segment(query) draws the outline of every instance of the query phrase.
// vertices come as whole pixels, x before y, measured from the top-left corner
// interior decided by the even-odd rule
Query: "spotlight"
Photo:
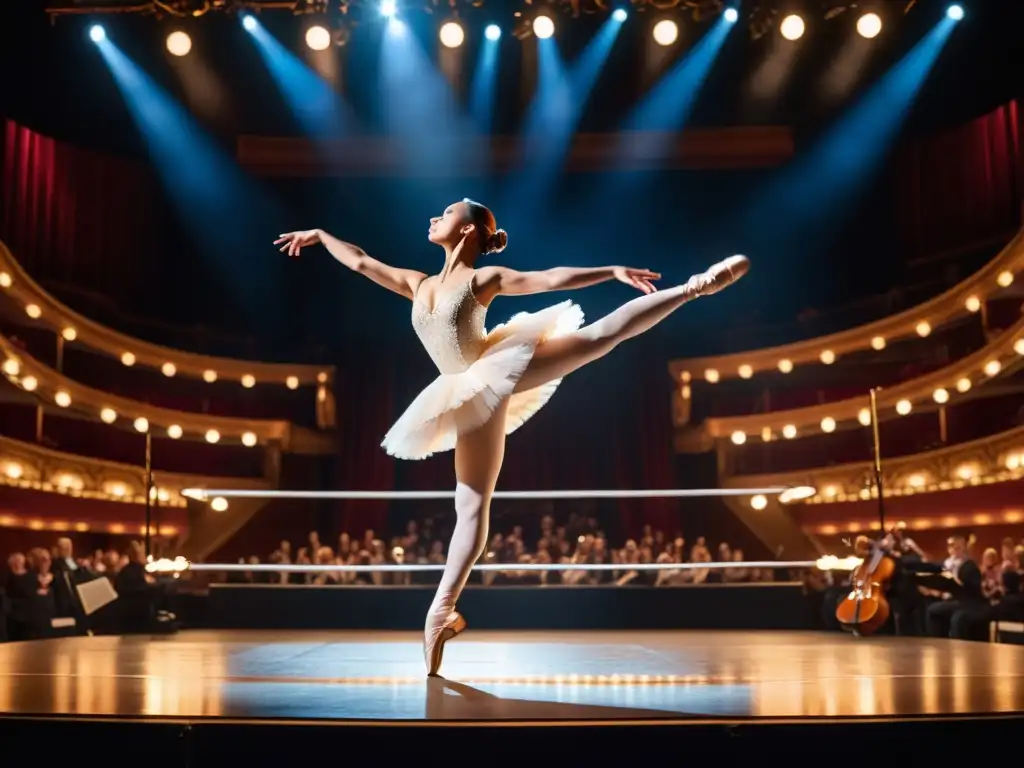
[[[391,18],[395,16],[397,12],[397,5],[395,0],[382,0],[380,7],[380,11],[381,15],[387,18]]]
[[[735,23],[738,19],[739,16],[738,12],[735,8],[729,7],[724,12],[724,18],[726,22],[731,23]]]
[[[485,36],[487,40],[496,41],[500,39],[501,35],[501,30],[499,26],[495,24],[489,24],[485,30]]]
[[[186,33],[182,31],[174,31],[167,36],[166,43],[166,47],[169,53],[175,56],[182,57],[186,55],[191,51],[192,43],[190,36]]]
[[[792,14],[784,18],[780,26],[780,31],[784,38],[788,40],[793,41],[800,39],[803,35],[805,31],[805,23],[800,15]]]
[[[538,39],[546,39],[551,37],[554,32],[554,23],[551,18],[545,15],[538,15],[533,22],[533,29],[534,33]]]
[[[954,21],[958,21],[964,18],[964,7],[958,4],[953,4],[947,8],[947,16]]]
[[[663,46],[668,46],[674,43],[678,37],[678,27],[675,21],[668,19],[664,19],[656,23],[653,28],[652,33],[655,42]]]
[[[318,51],[326,50],[331,44],[331,34],[327,29],[319,25],[315,25],[308,28],[305,35],[305,41],[307,45],[311,50]]]
[[[627,13],[623,8],[619,8],[612,12],[614,13],[612,15],[613,20],[620,23],[625,21],[627,17]]]
[[[439,32],[439,37],[442,44],[449,48],[456,48],[462,45],[465,35],[462,27],[458,22],[450,21],[442,25]]]
[[[90,38],[95,42],[98,43],[105,39],[105,29],[99,25],[93,25],[89,31]]]
[[[880,32],[882,28],[882,20],[876,13],[865,13],[857,20],[857,30],[860,35],[867,39],[871,39],[877,36]]]
[[[248,14],[244,14],[242,17],[243,28],[250,32],[256,29],[256,20],[252,15]]]

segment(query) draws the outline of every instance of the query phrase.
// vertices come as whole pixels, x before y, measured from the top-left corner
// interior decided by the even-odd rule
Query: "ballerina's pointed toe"
[[[431,633],[429,637],[425,638],[424,653],[428,677],[437,677],[442,663],[445,644],[466,629],[467,624],[464,618],[458,612],[453,611],[437,631]]]
[[[689,285],[697,296],[708,296],[719,292],[742,278],[750,270],[750,261],[746,256],[736,255],[727,258],[715,264],[703,273],[692,278]]]

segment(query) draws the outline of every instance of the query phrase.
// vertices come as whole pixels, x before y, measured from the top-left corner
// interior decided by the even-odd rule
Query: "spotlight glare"
[[[952,4],[947,10],[947,16],[954,21],[958,21],[964,18],[964,10],[962,6],[958,4]]]
[[[868,40],[874,38],[881,32],[882,26],[882,21],[879,15],[875,13],[865,13],[857,20],[857,30],[860,35]]]
[[[726,22],[731,23],[735,23],[738,19],[739,16],[738,12],[735,8],[729,7],[724,12],[724,18]]]
[[[612,12],[614,13],[612,15],[613,20],[620,23],[625,21],[627,17],[627,13],[623,8],[619,8]]]
[[[169,53],[175,56],[182,57],[186,55],[191,51],[192,43],[190,36],[186,33],[182,31],[174,31],[167,36],[166,43],[166,47]]]
[[[489,24],[485,30],[485,36],[487,40],[496,41],[501,38],[501,30],[499,26],[495,24]]]
[[[252,15],[248,14],[243,14],[242,19],[243,27],[248,31],[253,31],[256,27],[256,20]]]
[[[322,51],[327,49],[331,43],[331,34],[327,29],[319,25],[315,25],[308,28],[305,35],[305,41],[307,46],[314,51]]]
[[[93,25],[88,32],[93,42],[99,43],[105,39],[105,29],[100,25]]]
[[[793,41],[800,39],[803,35],[805,31],[805,23],[801,16],[796,14],[792,14],[785,17],[781,23],[780,30],[782,36],[788,40]]]
[[[554,34],[554,23],[551,18],[545,15],[538,15],[533,22],[533,29],[534,33],[538,39],[548,39]]]
[[[397,12],[397,5],[395,0],[382,0],[380,7],[380,11],[381,15],[387,18],[391,18],[395,16]]]
[[[442,25],[439,32],[439,39],[444,46],[450,48],[457,48],[463,44],[465,36],[464,31],[461,25],[454,21],[449,21]]]
[[[675,21],[668,19],[663,19],[655,24],[653,28],[652,33],[655,42],[662,46],[668,46],[673,44],[678,38],[678,27]]]

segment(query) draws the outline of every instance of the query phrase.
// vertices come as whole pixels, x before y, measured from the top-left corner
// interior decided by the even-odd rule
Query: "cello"
[[[891,608],[886,595],[886,589],[895,575],[896,565],[895,560],[880,544],[860,535],[854,543],[854,553],[863,560],[852,573],[849,593],[837,606],[835,616],[843,629],[859,636],[874,634],[885,624],[891,614]]]

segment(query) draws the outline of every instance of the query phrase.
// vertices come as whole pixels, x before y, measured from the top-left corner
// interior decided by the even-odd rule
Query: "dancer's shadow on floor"
[[[462,720],[466,721],[499,720],[640,720],[675,718],[686,715],[663,710],[627,708],[603,705],[583,704],[504,698],[465,684],[437,677],[427,679],[426,692],[426,719],[431,720]]]

